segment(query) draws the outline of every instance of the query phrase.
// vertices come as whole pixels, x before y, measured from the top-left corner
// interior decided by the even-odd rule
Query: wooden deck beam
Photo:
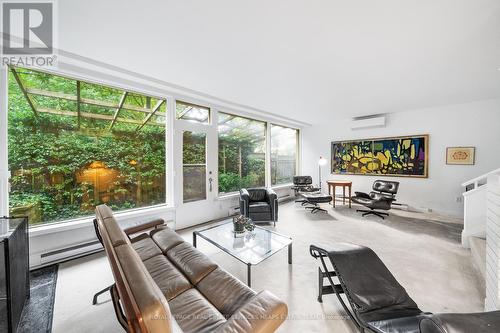
[[[14,67],[10,67],[10,69],[19,87],[28,103],[32,110],[36,118],[38,115],[37,110],[32,100],[31,99],[27,90],[24,86],[17,72]]]
[[[136,130],[137,131],[138,131],[150,120],[152,116],[156,114],[161,106],[165,101],[166,100],[159,100],[151,112],[147,115],[142,123]]]
[[[44,113],[65,116],[78,117],[78,113],[73,111],[61,110],[46,108],[39,108],[37,111],[40,113]],[[85,112],[80,112],[80,117],[85,118],[103,120],[109,120],[107,121],[113,120],[114,116],[91,113]],[[117,117],[117,122],[121,122],[126,123],[142,125],[143,121],[124,118]],[[161,126],[165,126],[165,123],[152,122],[148,122],[149,125]]]
[[[109,130],[111,130],[116,122],[119,113],[123,106],[127,96],[127,92],[124,92],[120,100],[118,107],[115,111],[112,121],[110,125]]]
[[[77,102],[78,100],[77,96],[69,94],[51,91],[40,89],[25,89],[28,94],[43,96],[47,97],[58,98]],[[80,98],[80,103],[115,109],[119,108],[119,104],[114,103],[105,101],[86,98]],[[121,109],[123,109],[145,113],[151,113],[152,109],[145,108],[132,105],[128,104],[124,104]],[[167,113],[161,112],[156,114],[165,117]]]

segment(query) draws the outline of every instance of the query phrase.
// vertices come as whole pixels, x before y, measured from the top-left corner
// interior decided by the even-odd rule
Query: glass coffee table
[[[258,264],[288,246],[288,263],[292,265],[292,240],[291,238],[258,226],[251,232],[247,231],[243,234],[235,234],[233,231],[233,223],[230,221],[225,223],[198,231],[193,231],[193,246],[197,247],[197,236],[201,237],[225,252],[247,265],[247,285],[251,288],[251,267]]]

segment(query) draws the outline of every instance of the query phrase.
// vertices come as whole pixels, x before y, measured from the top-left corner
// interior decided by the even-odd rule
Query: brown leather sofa
[[[224,270],[166,226],[129,238],[117,223],[110,208],[105,205],[96,206],[96,219],[98,234],[102,241],[116,282],[110,290],[118,321],[129,332],[154,333],[187,332],[274,332],[287,317],[287,305],[271,293],[267,291],[256,293]]]

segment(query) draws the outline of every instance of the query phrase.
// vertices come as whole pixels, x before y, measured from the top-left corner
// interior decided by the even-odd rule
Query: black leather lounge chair
[[[299,193],[312,193],[317,192],[321,189],[320,188],[314,187],[312,184],[313,181],[311,176],[294,176],[293,179],[293,185],[292,189],[294,190],[296,198]],[[295,202],[301,202],[304,206],[307,202],[307,200],[303,198],[302,198],[300,199],[295,200]]]
[[[240,189],[240,214],[252,219],[255,222],[268,221],[273,222],[275,227],[278,217],[278,200],[277,195],[271,188],[252,188],[248,189]]]
[[[362,216],[371,215],[369,214],[375,215],[384,219],[384,216],[388,216],[388,213],[377,211],[378,210],[390,210],[393,202],[396,200],[395,197],[399,187],[399,182],[381,180],[377,180],[372,184],[373,191],[368,194],[363,192],[355,192],[355,196],[351,198],[353,202],[357,203],[369,208],[369,210],[359,209],[356,212],[363,212]]]
[[[391,333],[471,333],[475,332],[490,333],[500,332],[500,311],[480,313],[458,314],[433,314],[422,311],[398,282],[374,251],[366,247],[348,243],[336,243],[328,250],[312,245],[310,247],[310,254],[321,262],[319,270],[319,292],[318,301],[322,303],[322,295],[334,293],[360,332]],[[328,285],[323,286],[323,278],[328,280]],[[333,268],[328,268],[327,259]]]

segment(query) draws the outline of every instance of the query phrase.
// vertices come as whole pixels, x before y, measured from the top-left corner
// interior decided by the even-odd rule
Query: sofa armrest
[[[248,217],[249,217],[249,207],[250,197],[249,193],[247,189],[240,189],[240,195],[239,199],[240,207],[240,214],[245,216]]]
[[[128,222],[119,222],[120,227],[122,228],[126,235],[129,235],[137,233],[148,229],[157,228],[157,227],[165,224],[165,221],[161,218],[151,218],[153,219],[141,220],[136,220]]]
[[[272,219],[272,221],[277,221],[278,219],[278,197],[276,193],[273,189],[267,187],[266,192],[266,196],[267,200],[271,207]]]
[[[217,328],[216,333],[224,333],[228,332],[235,333],[247,333],[256,332],[254,333],[274,332],[283,322],[286,318],[288,313],[288,309],[286,304],[268,291],[264,290],[251,299],[250,301],[238,309],[224,324]]]
[[[269,203],[272,204],[274,200],[277,200],[277,195],[275,191],[271,188],[266,188],[266,198]]]

